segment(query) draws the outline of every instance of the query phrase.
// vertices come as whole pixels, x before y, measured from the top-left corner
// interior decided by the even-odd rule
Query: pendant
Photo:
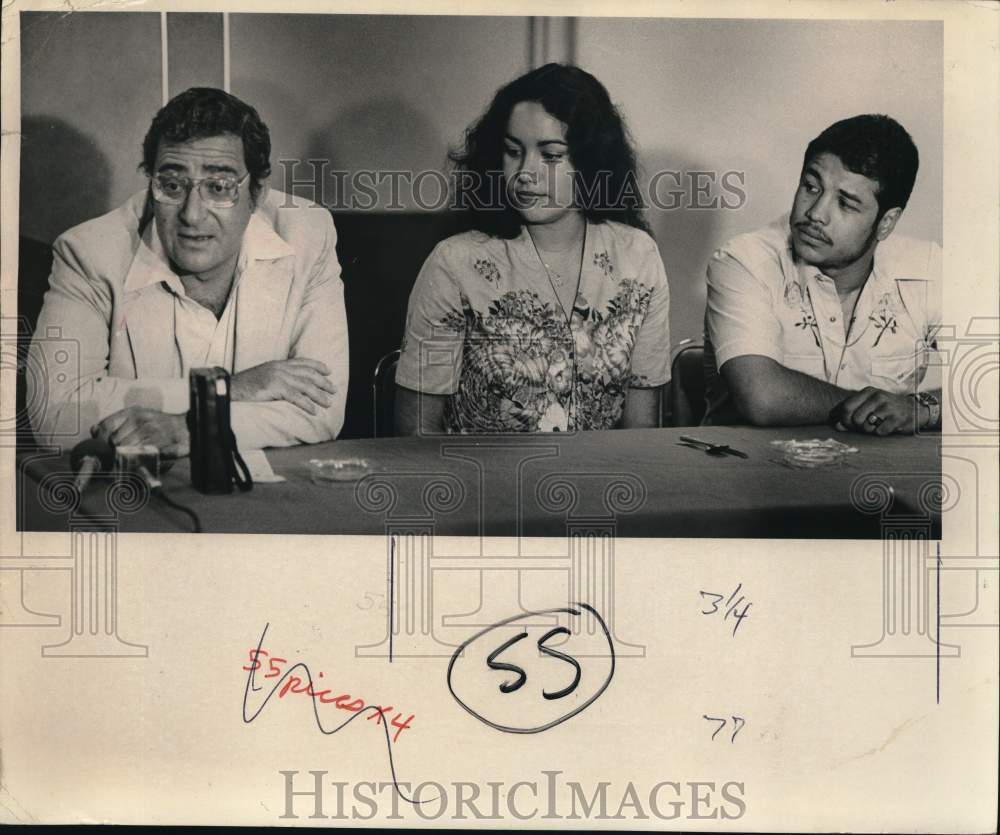
[[[552,282],[556,285],[561,287],[564,283],[564,280],[560,273],[549,267],[550,266],[543,261],[543,265]]]

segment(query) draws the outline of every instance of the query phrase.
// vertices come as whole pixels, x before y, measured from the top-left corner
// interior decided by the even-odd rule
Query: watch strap
[[[917,403],[928,408],[929,416],[928,425],[924,428],[933,429],[940,428],[941,420],[941,404],[939,399],[935,396],[927,392],[917,392],[913,397]]]

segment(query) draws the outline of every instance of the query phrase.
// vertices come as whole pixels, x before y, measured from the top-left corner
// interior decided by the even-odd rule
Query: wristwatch
[[[929,420],[925,428],[932,429],[940,428],[941,416],[941,404],[939,398],[934,395],[927,392],[918,392],[912,396],[917,403],[927,407],[929,414]]]

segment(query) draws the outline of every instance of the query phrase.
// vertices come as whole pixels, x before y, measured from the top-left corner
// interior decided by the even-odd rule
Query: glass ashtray
[[[341,459],[312,459],[308,462],[311,479],[313,483],[318,484],[333,482],[345,482],[356,481],[373,472],[368,459],[356,458],[343,458]]]
[[[818,439],[804,440],[772,440],[771,445],[776,453],[775,460],[789,467],[802,468],[814,468],[834,466],[844,463],[849,455],[857,453],[858,449],[831,438],[823,440]]]

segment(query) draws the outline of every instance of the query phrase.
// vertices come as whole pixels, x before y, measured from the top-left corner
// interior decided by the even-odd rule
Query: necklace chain
[[[545,271],[547,277],[555,295],[559,301],[560,306],[563,306],[557,287],[562,288],[565,286],[565,278],[561,273],[550,266],[542,256],[542,253],[532,237],[531,241],[537,256]],[[579,247],[579,242],[576,242],[567,249],[552,251],[560,255],[575,250]],[[582,273],[582,264],[580,264],[580,270]],[[578,283],[579,281],[579,272],[578,274]]]
[[[536,246],[536,251],[541,262],[546,271],[551,282],[555,285],[561,287],[565,285],[565,279],[561,272],[554,267],[543,257],[543,253],[549,256],[555,255],[564,256],[568,253],[573,253],[577,249],[579,244],[575,243],[571,246],[561,250],[541,250]]]
[[[551,282],[560,287],[564,285],[564,280],[561,274],[542,259],[543,268],[545,268]]]

